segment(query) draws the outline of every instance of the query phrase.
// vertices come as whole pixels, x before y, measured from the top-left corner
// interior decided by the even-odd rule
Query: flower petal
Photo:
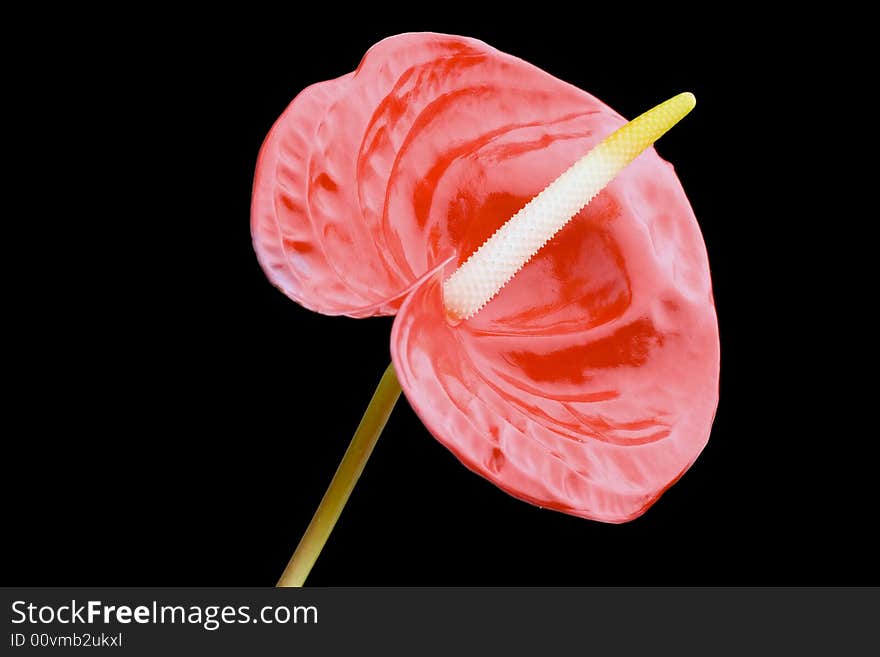
[[[620,523],[642,514],[695,460],[708,438],[718,399],[719,343],[707,258],[697,223],[673,170],[651,150],[638,158],[562,231],[472,320],[450,324],[443,305],[440,272],[407,299],[395,320],[391,352],[405,395],[430,431],[466,465],[518,498],[587,518]],[[507,193],[517,192],[511,180],[524,180],[524,196],[534,191],[521,174],[540,164],[525,156],[506,160],[512,174],[494,183],[490,177],[465,201],[478,207],[502,185]]]
[[[252,215],[254,246],[268,277],[295,301],[320,312],[358,317],[399,312],[392,336],[392,355],[405,394],[432,433],[468,466],[519,498],[584,517],[619,523],[639,515],[693,462],[707,440],[718,398],[718,334],[705,249],[696,220],[672,169],[651,149],[639,157],[515,276],[490,304],[472,319],[455,325],[448,323],[439,282],[533,196],[625,120],[600,101],[529,64],[472,39],[436,34],[406,34],[386,39],[370,50],[354,73],[307,88],[289,106],[265,140],[255,175]]]
[[[256,252],[270,280],[295,301],[318,312],[359,317],[394,313],[415,281],[452,254],[464,257],[514,211],[512,196],[494,197],[495,212],[483,212],[479,222],[470,217],[457,188],[479,185],[479,181],[462,177],[473,169],[466,162],[474,158],[497,164],[501,172],[511,147],[541,152],[555,140],[583,136],[623,124],[623,119],[595,98],[527,63],[471,38],[425,33],[393,36],[372,47],[354,73],[309,87],[296,97],[272,128],[262,148],[255,176],[252,209],[252,231]],[[546,180],[523,173],[536,193],[557,171]],[[520,195],[524,181],[510,181]]]

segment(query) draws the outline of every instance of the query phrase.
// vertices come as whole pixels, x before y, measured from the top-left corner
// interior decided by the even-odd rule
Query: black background
[[[353,320],[316,315],[289,301],[266,281],[252,251],[249,229],[250,188],[259,144],[278,115],[303,86],[351,71],[370,44],[395,32],[428,29],[476,36],[592,93],[629,118],[683,89],[697,94],[697,109],[657,147],[673,163],[698,215],[709,251],[722,339],[721,401],[711,440],[696,464],[645,516],[625,525],[604,525],[536,508],[511,498],[469,471],[427,433],[404,400],[400,402],[308,583],[315,585],[861,584],[879,582],[868,527],[875,506],[873,484],[855,465],[870,461],[871,437],[853,437],[839,422],[850,411],[835,402],[847,382],[825,373],[827,341],[816,326],[832,322],[827,293],[811,289],[810,270],[797,262],[810,210],[793,206],[805,193],[779,161],[778,121],[801,108],[803,58],[780,45],[774,28],[720,12],[682,17],[595,16],[595,24],[511,17],[508,10],[480,20],[467,13],[405,18],[376,10],[341,25],[337,18],[144,15],[100,17],[112,27],[100,28],[81,15],[56,17],[51,27],[33,18],[7,26],[33,34],[8,62],[18,90],[7,101],[18,117],[7,126],[14,172],[8,175],[6,362],[3,585],[273,585],[323,493],[389,357],[390,319]]]

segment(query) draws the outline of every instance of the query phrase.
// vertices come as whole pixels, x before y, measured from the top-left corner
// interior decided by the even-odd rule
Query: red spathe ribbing
[[[419,284],[419,280],[451,258],[446,275],[536,193],[625,121],[600,101],[529,64],[472,39],[436,34],[405,34],[374,45],[354,73],[307,88],[289,106],[269,134],[260,155],[254,187],[252,226],[255,248],[269,279],[293,299],[319,312],[357,316],[396,313],[391,353],[405,394],[430,431],[469,467],[514,495],[534,503],[597,520],[619,522],[638,516],[693,462],[707,441],[718,398],[718,335],[706,253],[696,219],[671,166],[650,149],[628,167],[562,231],[472,320],[450,325],[443,308],[439,272]]]

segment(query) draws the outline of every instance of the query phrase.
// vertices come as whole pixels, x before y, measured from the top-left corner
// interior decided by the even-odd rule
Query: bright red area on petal
[[[387,39],[370,50],[355,73],[310,87],[298,96],[276,124],[263,147],[255,179],[252,224],[255,248],[270,279],[297,302],[324,313],[358,316],[399,312],[392,337],[392,355],[405,394],[430,431],[468,466],[519,498],[585,517],[617,523],[639,515],[693,462],[708,438],[718,394],[718,337],[707,259],[697,222],[671,167],[650,150],[639,157],[533,259],[487,307],[470,320],[453,325],[446,320],[437,275],[418,287],[419,279],[448,260],[447,275],[520,207],[625,120],[599,101],[528,64],[471,39],[431,34],[409,34]]]

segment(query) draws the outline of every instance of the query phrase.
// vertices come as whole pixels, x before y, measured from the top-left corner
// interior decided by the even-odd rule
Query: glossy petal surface
[[[613,523],[638,516],[691,464],[706,443],[717,403],[719,345],[707,258],[696,220],[672,168],[651,149],[640,156],[515,276],[490,304],[473,318],[453,325],[446,319],[439,282],[529,199],[625,120],[600,101],[530,65],[472,39],[432,34],[409,34],[387,39],[370,50],[355,73],[305,89],[279,119],[263,146],[255,180],[252,222],[255,248],[270,279],[296,301],[321,312],[357,316],[398,312],[392,337],[392,355],[405,395],[431,432],[466,465],[519,498],[577,515]]]
[[[462,179],[469,172],[468,159],[490,157],[501,165],[515,150],[544,150],[550,135],[581,134],[619,126],[624,121],[600,101],[527,63],[472,39],[434,34],[406,34],[386,39],[370,49],[354,73],[310,86],[298,95],[274,125],[261,150],[255,177],[252,207],[252,231],[256,253],[270,280],[296,302],[319,312],[359,317],[394,313],[413,284],[435,265],[453,253],[469,254],[494,227],[470,219],[467,193],[480,181]],[[496,225],[510,216],[512,196],[492,198],[498,212]],[[520,183],[511,180],[511,190],[518,193]]]
[[[466,464],[510,493],[535,504],[602,521],[623,522],[639,515],[692,464],[708,439],[718,399],[719,343],[706,258],[697,224],[671,167],[652,153],[629,166],[609,187],[548,245],[474,318],[454,325],[446,320],[439,273],[407,299],[395,321],[391,350],[403,389],[426,426]]]

